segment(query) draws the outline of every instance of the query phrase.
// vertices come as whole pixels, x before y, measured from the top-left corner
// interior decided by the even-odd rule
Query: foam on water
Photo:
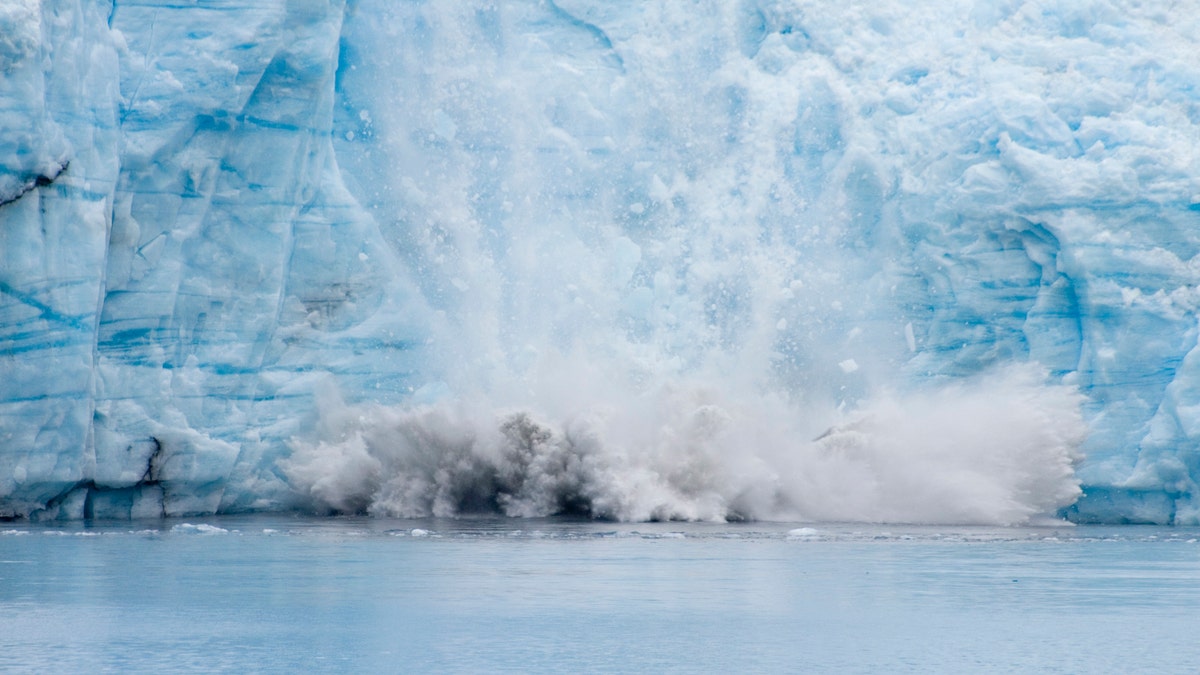
[[[1023,526],[842,523],[805,524],[767,521],[724,523],[702,522],[641,522],[621,523],[564,517],[513,519],[501,514],[471,515],[449,518],[398,519],[376,516],[312,517],[292,514],[247,514],[161,522],[149,527],[131,527],[118,521],[95,521],[65,527],[25,522],[0,534],[9,537],[37,535],[51,539],[136,539],[161,541],[205,538],[204,535],[225,535],[242,539],[279,538],[314,540],[366,541],[397,538],[430,542],[523,540],[572,541],[637,539],[650,541],[682,539],[696,541],[729,540],[752,542],[777,541],[799,545],[826,542],[877,543],[883,545],[909,542],[926,543],[1032,543],[1131,542],[1159,545],[1200,544],[1195,527],[1073,525],[1060,520]]]

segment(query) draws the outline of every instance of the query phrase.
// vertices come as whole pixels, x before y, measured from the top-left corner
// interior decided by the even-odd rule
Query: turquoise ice
[[[11,0],[0,11],[0,514],[41,518],[118,517],[290,509],[444,516],[480,508],[521,516],[574,511],[614,519],[795,518],[813,520],[1022,523],[1055,516],[1083,522],[1200,523],[1200,389],[1197,330],[1200,187],[1199,11],[1166,2],[1072,2],[822,3],[799,0],[648,4],[625,2],[202,2]]]

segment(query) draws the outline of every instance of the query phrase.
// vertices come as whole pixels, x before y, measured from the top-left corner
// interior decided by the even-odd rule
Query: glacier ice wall
[[[422,308],[409,306],[397,260],[340,180],[329,137],[343,6],[337,3],[118,3],[29,1],[5,6],[0,19],[18,38],[5,45],[4,142],[5,203],[0,214],[4,264],[0,280],[4,354],[0,367],[6,393],[0,411],[5,440],[0,460],[0,493],[8,513],[151,515],[277,506],[284,486],[270,470],[285,438],[302,430],[316,380],[333,376],[386,400],[397,397],[418,350],[409,348]]]
[[[1167,2],[950,2],[916,10],[901,3],[824,3],[795,0],[663,4],[578,0],[445,3],[13,0],[0,10],[0,512],[34,517],[141,516],[304,506],[410,515],[448,513],[489,501],[516,516],[580,507],[604,517],[720,517],[735,514],[887,520],[1018,522],[1047,509],[1079,521],[1198,522],[1197,254],[1200,250],[1200,68],[1195,63],[1200,12]],[[1089,432],[1077,465],[1080,415]]]

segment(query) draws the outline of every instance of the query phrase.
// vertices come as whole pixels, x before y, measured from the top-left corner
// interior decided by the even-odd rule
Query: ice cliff
[[[802,0],[654,3],[591,0],[413,3],[376,0],[9,0],[0,6],[0,516],[37,518],[128,517],[294,508],[404,515],[449,514],[486,506],[516,516],[578,511],[611,518],[767,517],[1013,523],[1050,513],[1080,521],[1200,523],[1200,43],[1200,11],[1185,3],[1090,0],[830,3]]]

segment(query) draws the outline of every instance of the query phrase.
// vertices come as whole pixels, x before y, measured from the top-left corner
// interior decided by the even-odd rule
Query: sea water
[[[0,672],[1017,672],[1187,672],[1200,662],[1196,609],[1200,604],[1200,530],[1179,528],[1063,526],[1021,528],[772,524],[650,523],[624,524],[558,519],[453,519],[407,520],[257,516],[110,524],[0,526]]]

